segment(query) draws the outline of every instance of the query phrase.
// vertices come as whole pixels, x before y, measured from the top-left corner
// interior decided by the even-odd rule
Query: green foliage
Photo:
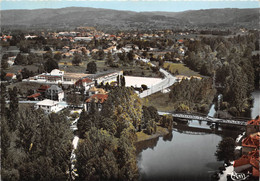
[[[77,65],[78,66],[82,61],[82,56],[78,54],[76,54],[73,59],[72,62],[73,65]]]
[[[170,132],[172,130],[173,126],[173,119],[172,115],[168,114],[169,115],[162,115],[164,116],[160,119],[159,123],[161,126],[167,128]]]
[[[136,180],[138,175],[138,168],[136,163],[134,146],[131,138],[129,129],[125,129],[119,139],[116,138],[103,129],[98,129],[93,127],[84,135],[85,139],[80,140],[78,147],[76,151],[77,158],[77,162],[76,167],[78,168],[79,178],[81,180],[120,180],[124,181],[132,180]]]
[[[2,180],[66,180],[67,177],[66,172],[68,170],[70,162],[70,156],[72,149],[71,141],[72,137],[72,134],[69,130],[69,123],[65,116],[56,114],[45,115],[42,110],[36,110],[29,108],[21,107],[17,113],[16,119],[18,123],[15,130],[11,130],[5,120],[1,121],[1,127],[5,127],[5,131],[1,132],[1,136],[4,136],[5,139],[1,139],[1,143],[4,153],[1,158],[2,167],[1,170]],[[8,119],[10,119],[9,115],[6,115]]]
[[[225,108],[231,112],[234,116],[238,116],[243,115],[243,113],[250,109],[249,101],[251,93],[254,89],[254,85],[258,85],[259,80],[259,76],[255,76],[259,73],[259,57],[255,59],[252,55],[252,52],[257,49],[256,45],[259,38],[259,34],[255,33],[250,33],[243,36],[235,36],[231,38],[218,37],[202,38],[200,42],[199,40],[193,41],[187,41],[186,45],[189,51],[185,54],[187,55],[184,61],[184,63],[192,69],[196,71],[200,71],[201,74],[209,76],[213,75],[213,71],[217,72],[216,73],[216,83],[224,87],[220,92],[223,96],[223,101],[228,102],[228,107]]]
[[[49,73],[54,69],[59,69],[58,63],[54,60],[55,59],[50,58],[44,63],[44,70],[48,72]]]
[[[234,159],[235,143],[234,139],[230,137],[225,137],[227,138],[223,138],[223,140],[217,145],[217,149],[215,155],[217,157],[218,161],[225,161],[223,162],[228,163],[229,161]]]
[[[205,79],[200,80],[193,78],[189,79],[191,80],[182,80],[181,82],[177,83],[174,84],[171,91],[169,95],[170,99],[174,104],[174,109],[178,111],[182,111],[201,112],[207,112],[212,101],[216,93],[216,89],[212,89],[212,80],[203,78]]]
[[[86,71],[87,71],[91,74],[95,74],[97,70],[97,66],[95,62],[93,60],[91,63],[90,61],[87,65],[87,67]]]

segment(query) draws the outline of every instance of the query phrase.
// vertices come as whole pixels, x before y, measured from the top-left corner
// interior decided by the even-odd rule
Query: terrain
[[[259,8],[251,9],[229,9],[231,8],[221,9],[195,10],[180,12],[145,12],[123,11],[104,9],[80,7],[67,7],[69,8],[53,9],[21,10],[1,10],[1,23],[2,27],[17,28],[31,28],[29,29],[38,28],[54,28],[63,29],[74,28],[78,26],[93,26],[97,28],[101,28],[107,30],[120,30],[143,29],[154,29],[177,28],[203,28],[207,27],[214,28],[222,28],[241,27],[253,29],[258,28],[259,16]]]

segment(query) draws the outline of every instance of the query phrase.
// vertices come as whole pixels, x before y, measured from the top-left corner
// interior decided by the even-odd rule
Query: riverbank
[[[144,131],[138,132],[136,133],[137,137],[137,141],[134,143],[139,143],[145,141],[146,141],[157,138],[163,136],[164,136],[170,133],[168,129],[166,128],[160,127],[162,126],[157,126],[157,129],[155,134],[149,135],[143,132]]]

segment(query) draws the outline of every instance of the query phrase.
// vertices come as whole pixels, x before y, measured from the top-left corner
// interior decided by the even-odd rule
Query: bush
[[[147,85],[143,84],[141,86],[143,90],[147,90],[148,89]]]

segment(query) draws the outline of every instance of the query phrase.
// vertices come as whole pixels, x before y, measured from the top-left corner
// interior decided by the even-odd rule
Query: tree
[[[16,57],[14,61],[14,64],[17,65],[26,65],[27,64],[27,60],[24,56],[19,53]]]
[[[76,54],[73,59],[72,62],[73,65],[77,65],[77,66],[82,62],[82,58],[81,55],[77,54]]]
[[[218,161],[224,161],[225,163],[229,163],[229,161],[234,159],[235,142],[233,138],[229,137],[225,137],[227,138],[223,138],[217,146],[217,149],[215,155],[216,156]]]
[[[59,52],[55,54],[53,58],[57,61],[60,61],[62,58],[62,54]]]
[[[66,100],[67,103],[73,107],[73,108],[78,106],[82,103],[80,99],[80,96],[74,93],[70,94],[68,94]]]
[[[48,73],[52,71],[54,69],[59,69],[58,63],[56,61],[51,58],[49,59],[44,63],[44,67],[45,71],[49,72]]]
[[[86,71],[87,71],[91,74],[95,74],[97,71],[97,66],[95,62],[93,60],[91,63],[90,61],[87,65],[87,67]]]
[[[113,60],[111,52],[108,52],[106,59],[106,62],[105,63],[110,66],[113,64]]]
[[[109,135],[107,131],[99,130],[96,128],[91,128],[90,132],[87,132],[84,140],[80,141],[79,145],[77,151],[76,149],[77,161],[76,168],[78,168],[79,178],[81,180],[116,180],[118,177],[118,170],[119,168],[117,164],[117,160],[115,155],[117,147],[117,144],[113,136]]]

